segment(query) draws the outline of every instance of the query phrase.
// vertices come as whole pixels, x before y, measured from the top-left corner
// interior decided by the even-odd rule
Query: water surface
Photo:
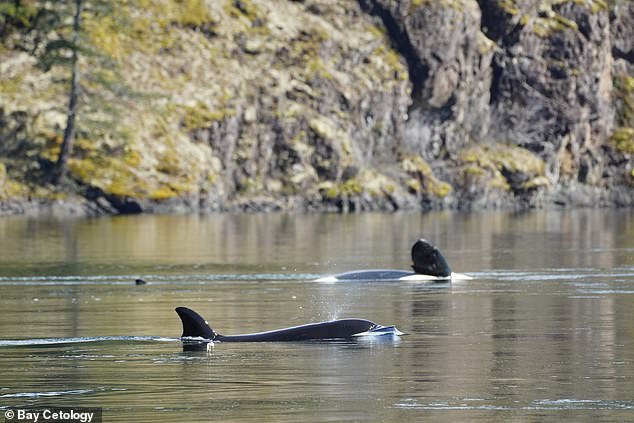
[[[343,421],[417,419],[432,421],[551,421],[564,418],[579,421],[634,421],[634,212],[578,210],[578,212],[488,213],[467,215],[451,213],[424,214],[149,216],[51,220],[16,217],[0,219],[0,407],[53,405],[104,407],[104,421],[299,421]],[[178,339],[181,329],[174,307],[184,305],[201,312],[217,332],[231,334],[256,331],[336,318],[357,317],[394,325],[409,335],[395,339],[328,342],[216,344],[210,351],[184,351]],[[417,237],[425,237],[440,246],[455,271],[469,273],[475,279],[452,284],[373,282],[326,284],[312,282],[318,276],[363,268],[408,268],[410,246]],[[136,287],[138,276],[150,282]]]

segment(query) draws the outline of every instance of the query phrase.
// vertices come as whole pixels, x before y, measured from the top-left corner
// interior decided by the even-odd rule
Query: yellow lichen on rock
[[[0,196],[1,198],[4,191],[4,187],[6,179],[6,168],[4,164],[0,162]]]
[[[626,127],[618,127],[610,138],[611,142],[616,148],[619,151],[626,154],[634,154],[634,128]]]
[[[549,182],[545,175],[545,164],[543,160],[533,153],[521,147],[501,144],[492,144],[490,145],[480,145],[467,147],[459,153],[458,161],[462,167],[463,184],[466,186],[471,185],[484,185],[488,188],[499,189],[506,191],[522,189],[529,190],[548,185]]]
[[[437,198],[443,198],[450,194],[453,190],[450,184],[440,180],[435,177],[431,168],[427,162],[419,155],[406,155],[401,162],[401,169],[412,177],[406,181],[408,188],[418,194],[427,194]]]
[[[348,199],[365,195],[371,198],[380,198],[386,195],[390,195],[395,191],[397,184],[395,181],[374,169],[367,168],[363,168],[352,178],[342,182],[323,181],[317,187],[324,197],[331,200],[340,199]]]

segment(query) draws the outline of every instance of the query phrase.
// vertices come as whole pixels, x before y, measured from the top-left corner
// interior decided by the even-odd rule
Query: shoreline
[[[583,185],[577,185],[570,187],[561,187],[553,192],[541,192],[526,196],[501,195],[497,193],[474,199],[465,199],[452,196],[441,201],[417,201],[412,197],[368,199],[361,196],[328,200],[321,200],[296,197],[246,196],[231,200],[208,199],[195,197],[177,198],[166,201],[155,201],[146,199],[101,197],[91,199],[73,194],[65,199],[48,199],[44,198],[30,199],[17,198],[0,200],[0,217],[11,216],[52,217],[91,217],[142,214],[168,215],[242,213],[273,213],[277,212],[300,213],[336,213],[349,214],[377,212],[382,213],[391,213],[400,211],[425,213],[435,211],[450,210],[471,213],[486,211],[514,211],[597,208],[608,208],[617,209],[634,207],[634,188],[624,187],[609,190]]]

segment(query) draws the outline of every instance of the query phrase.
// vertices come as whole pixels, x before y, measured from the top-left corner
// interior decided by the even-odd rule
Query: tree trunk
[[[75,137],[75,123],[77,111],[77,105],[79,90],[78,42],[81,25],[81,16],[83,4],[83,0],[75,0],[76,7],[73,24],[72,44],[73,44],[71,67],[71,78],[67,116],[67,121],[58,159],[52,177],[52,182],[55,186],[61,183],[67,172],[68,160],[72,154]]]

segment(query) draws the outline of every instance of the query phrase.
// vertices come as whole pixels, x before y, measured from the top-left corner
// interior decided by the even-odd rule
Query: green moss
[[[74,151],[76,155],[85,155],[95,153],[100,148],[96,144],[89,139],[84,137],[80,137],[75,140],[74,147]]]
[[[153,200],[158,201],[162,201],[173,198],[177,196],[177,194],[171,187],[167,186],[160,186],[160,187],[150,192],[148,197]]]
[[[626,127],[621,127],[616,129],[612,136],[611,135],[610,141],[616,148],[619,151],[626,154],[634,154],[634,128]]]
[[[410,178],[405,181],[405,184],[409,192],[413,194],[418,194],[422,192],[422,186],[419,180],[414,178]]]
[[[543,175],[545,171],[545,165],[542,159],[533,153],[520,147],[500,144],[493,144],[489,145],[480,145],[467,148],[461,151],[459,155],[459,160],[464,163],[475,165],[481,169],[487,169],[500,171],[504,168],[510,172],[521,172],[530,175]]]
[[[324,181],[320,183],[319,183],[317,188],[326,199],[332,200],[336,199],[338,196],[338,190],[334,182],[328,181]]]
[[[260,16],[260,12],[256,5],[254,4],[252,0],[240,0],[240,2],[231,1],[227,1],[225,8],[225,12],[231,17],[235,19],[238,18],[246,18],[250,23],[254,23]]]
[[[401,168],[418,182],[419,184],[407,183],[408,189],[413,190],[418,185],[419,189],[417,192],[422,193],[423,191],[428,194],[438,198],[443,198],[450,194],[453,189],[450,184],[440,180],[435,177],[431,168],[428,164],[421,156],[415,155],[409,155],[404,157],[401,163]]]
[[[443,198],[450,194],[453,190],[452,186],[451,185],[447,183],[442,181],[438,181],[438,183],[435,183],[430,186],[430,191],[432,194],[438,198]]]
[[[544,176],[540,176],[533,178],[523,184],[522,183],[522,188],[526,190],[531,190],[536,188],[549,186],[550,183],[548,179]]]
[[[188,106],[184,107],[182,122],[181,126],[186,130],[190,131],[211,126],[214,122],[221,121],[236,114],[234,110],[224,109],[210,110],[206,104],[199,102],[194,106]]]
[[[375,170],[366,168],[361,170],[355,177],[343,182],[322,181],[318,186],[318,189],[326,199],[332,200],[344,198],[355,197],[365,194],[375,197],[379,197],[393,193],[396,189],[396,184],[389,178]]]
[[[615,77],[613,82],[614,88],[614,94],[619,104],[619,112],[618,121],[623,126],[630,127],[634,127],[634,77],[629,75],[620,75]]]
[[[93,160],[85,159],[70,159],[69,162],[69,171],[72,176],[82,182],[87,183],[91,181],[92,176],[96,174],[97,166]]]
[[[204,0],[176,0],[177,6],[177,13],[173,21],[178,24],[182,25],[186,27],[198,28],[202,27],[206,24],[210,24],[214,25],[216,24]]]
[[[592,13],[597,13],[601,11],[606,11],[610,8],[605,0],[555,0],[552,4],[558,4],[571,2],[577,5],[589,8]]]
[[[69,160],[69,171],[74,178],[89,186],[94,186],[100,188],[106,193],[124,197],[130,197],[141,198],[145,197],[148,191],[148,187],[147,183],[135,173],[133,169],[120,159],[115,157],[104,157],[96,156],[84,159],[73,159]]]
[[[140,191],[138,183],[127,174],[115,173],[112,177],[111,181],[103,186],[104,192],[121,197],[129,197],[134,198],[143,197],[145,193],[145,190]]]
[[[4,163],[0,162],[0,199],[24,198],[29,195],[30,191],[29,187],[25,184],[17,181],[9,177],[6,167]]]
[[[552,7],[560,4],[571,3],[588,8],[592,13],[596,13],[608,10],[608,4],[603,0],[542,0],[534,4],[540,12],[540,16],[535,16],[533,12],[528,11],[525,5],[523,11],[521,5],[515,0],[498,0],[498,4],[503,11],[507,14],[514,17],[519,16],[519,24],[523,26],[531,25],[532,31],[540,37],[548,37],[557,32],[568,30],[578,31],[578,26],[576,22],[561,15],[553,11]]]
[[[457,10],[463,10],[464,5],[462,0],[412,0],[409,10],[410,14],[416,9],[422,6],[436,3],[441,5],[445,7],[451,7]]]
[[[430,166],[427,163],[421,156],[414,155],[404,157],[401,163],[401,166],[404,171],[408,173],[421,174],[419,175],[426,176],[431,175],[432,171]]]
[[[467,166],[462,169],[465,174],[477,176],[483,175],[486,173],[485,170],[479,167],[475,166]]]
[[[178,154],[175,150],[171,149],[167,149],[165,153],[160,156],[158,164],[156,168],[157,171],[168,175],[175,176],[181,175],[187,172]]]
[[[306,65],[309,76],[314,76],[329,80],[333,80],[334,76],[320,57],[313,57]]]
[[[386,34],[384,29],[375,25],[371,25],[368,27],[368,31],[376,38],[381,38],[385,37]]]
[[[499,170],[506,169],[511,172],[520,172],[529,175],[544,175],[545,171],[545,164],[541,158],[527,150],[520,147],[499,145],[489,150],[491,159],[496,165]]]
[[[0,187],[0,194],[1,196],[3,191],[5,198],[13,199],[14,198],[23,198],[28,196],[30,191],[28,186],[24,184],[17,181],[11,179],[7,179],[2,187]]]
[[[140,152],[135,149],[128,148],[123,157],[124,162],[128,165],[132,167],[137,167],[141,164],[142,160],[142,157]]]
[[[576,22],[570,19],[564,17],[556,13],[553,19],[554,19],[556,23],[558,23],[561,28],[567,28],[572,29],[576,31],[578,31],[578,26]]]
[[[117,22],[113,16],[109,15],[105,15],[97,19],[93,19],[86,21],[84,25],[89,36],[91,44],[95,46],[100,53],[105,53],[107,56],[116,60],[120,60],[131,51],[124,41],[124,31],[121,24]]]
[[[554,16],[549,18],[536,17],[533,23],[533,32],[538,36],[543,38],[551,36],[554,32],[558,32],[570,29],[578,32],[578,26],[575,22],[558,14],[554,14]]]
[[[309,127],[319,136],[327,140],[333,141],[337,139],[337,132],[330,121],[325,118],[314,118],[309,121]]]
[[[339,192],[344,195],[351,196],[357,195],[363,192],[362,186],[359,181],[353,178],[341,184]]]
[[[507,190],[512,189],[502,172],[513,173],[522,173],[528,180],[521,188],[530,189],[549,184],[545,174],[545,164],[542,159],[531,152],[520,147],[498,144],[491,145],[479,145],[466,148],[459,153],[458,160],[462,165],[462,174],[465,184],[485,185],[489,188]]]
[[[512,0],[500,0],[499,4],[508,15],[514,16],[519,15],[521,11],[517,6]]]
[[[12,96],[18,94],[23,91],[22,85],[24,78],[25,74],[21,73],[13,77],[6,79],[0,79],[0,90],[4,95],[8,95]]]
[[[373,54],[377,57],[382,59],[382,62],[386,64],[388,68],[388,71],[397,72],[399,79],[408,79],[408,72],[404,64],[404,59],[397,53],[392,49],[386,46],[382,45],[376,48]]]
[[[288,58],[279,63],[282,67],[287,69],[290,66],[300,66],[305,74],[301,78],[301,80],[310,81],[312,76],[321,76],[329,79],[333,79],[333,74],[320,55],[320,50],[323,43],[328,40],[330,36],[326,30],[318,26],[308,31],[304,31],[298,36],[290,40],[290,44],[288,48]],[[307,86],[309,92],[311,87]]]

